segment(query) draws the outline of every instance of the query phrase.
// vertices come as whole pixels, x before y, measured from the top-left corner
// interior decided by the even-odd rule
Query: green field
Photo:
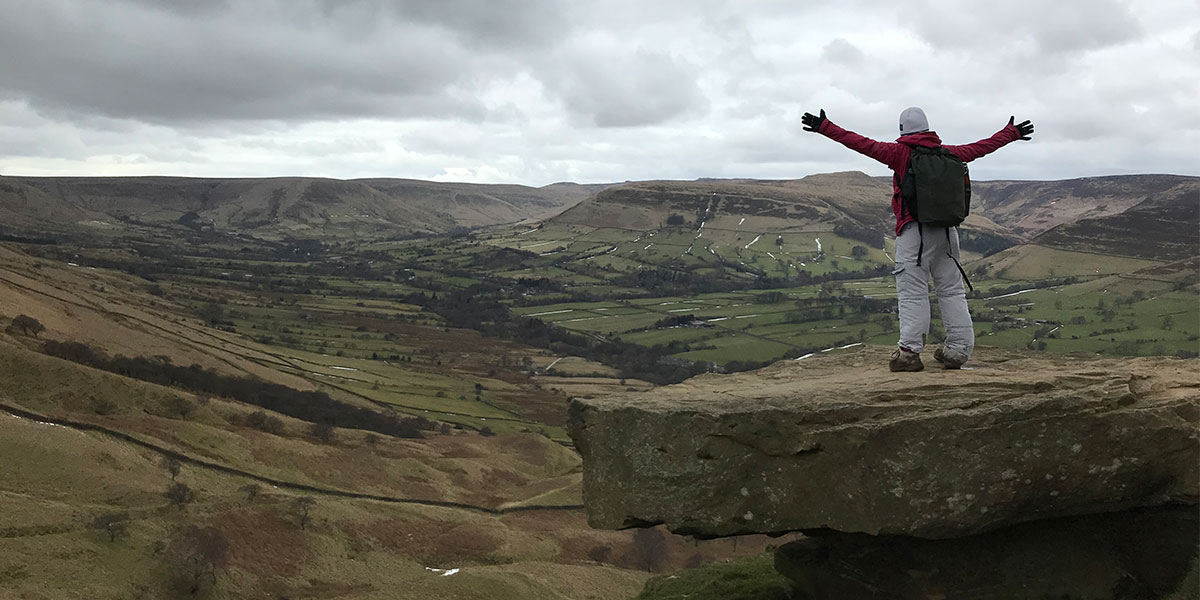
[[[835,319],[811,321],[786,318],[800,308],[789,303],[819,296],[822,286],[788,286],[786,278],[803,271],[815,277],[883,264],[889,260],[883,250],[865,249],[850,257],[855,243],[827,232],[783,233],[765,244],[749,231],[672,229],[636,231],[548,225],[521,235],[490,234],[485,242],[502,247],[521,247],[552,242],[557,268],[576,272],[580,261],[593,271],[584,280],[571,275],[556,279],[578,294],[591,292],[596,278],[623,281],[621,275],[664,266],[701,275],[716,271],[735,278],[754,274],[783,278],[776,289],[786,301],[770,305],[756,304],[756,296],[766,292],[751,289],[680,296],[640,296],[618,287],[619,294],[631,298],[604,302],[563,302],[515,307],[513,311],[577,331],[601,334],[649,346],[675,345],[675,357],[721,363],[778,359],[802,349],[825,348],[852,340],[886,344],[894,343],[895,325],[880,321],[884,314],[864,315],[840,310]],[[1160,263],[1033,246],[1022,246],[967,265],[979,295],[970,299],[979,345],[1064,352],[1095,352],[1124,355],[1174,354],[1200,351],[1196,282],[1178,272],[1164,280],[1128,278],[1123,274],[1162,267]],[[887,299],[896,297],[890,276],[837,281],[826,295]],[[666,318],[693,314],[704,326],[654,325]],[[816,260],[816,238],[821,240],[823,255]],[[1096,309],[1104,300],[1121,306]]]

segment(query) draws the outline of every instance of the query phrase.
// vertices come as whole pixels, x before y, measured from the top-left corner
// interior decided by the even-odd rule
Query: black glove
[[[1019,124],[1014,124],[1015,116],[1011,116],[1008,125],[1016,127],[1021,135],[1020,140],[1029,140],[1034,131],[1034,127],[1028,119]]]
[[[826,119],[825,111],[821,108],[819,117],[807,112],[802,116],[802,123],[806,126],[802,129],[806,131],[815,132],[819,132],[820,127]]]

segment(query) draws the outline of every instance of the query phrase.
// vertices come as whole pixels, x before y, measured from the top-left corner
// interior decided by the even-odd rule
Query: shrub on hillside
[[[779,573],[774,567],[773,554],[768,552],[755,557],[712,562],[695,569],[689,569],[649,579],[642,593],[634,600],[662,600],[680,598],[688,598],[694,600],[784,600],[794,597],[792,582]]]
[[[196,407],[195,403],[191,400],[178,395],[170,395],[164,402],[165,408],[168,414],[183,419],[185,419],[194,412]]]
[[[281,419],[273,415],[269,415],[264,411],[260,410],[246,416],[245,421],[246,425],[267,433],[274,435],[281,435],[284,430],[284,424]]]
[[[11,324],[6,329],[6,333],[14,334],[31,335],[36,338],[39,334],[45,330],[45,326],[36,319],[24,314],[20,314],[12,320]]]
[[[106,416],[114,413],[118,410],[118,406],[114,400],[106,396],[102,396],[100,397],[91,397],[90,400],[91,409],[96,415]]]
[[[659,570],[669,562],[670,554],[670,548],[666,536],[658,528],[642,528],[634,531],[632,538],[633,545],[631,551],[633,559],[637,566],[649,572],[653,572]]]
[[[210,589],[216,583],[218,574],[227,565],[228,555],[228,543],[224,535],[217,528],[192,526],[178,532],[168,547],[166,552],[172,586],[176,591],[195,596]]]
[[[174,482],[164,491],[164,496],[173,504],[182,508],[195,501],[196,496],[195,492],[188,486],[181,482]]]
[[[118,538],[122,538],[126,536],[128,531],[129,519],[128,513],[120,512],[109,512],[97,516],[91,523],[91,528],[99,530],[109,537],[109,541],[113,542]]]
[[[251,503],[261,494],[262,490],[261,485],[254,483],[243,485],[239,490],[245,497],[247,503]]]
[[[310,428],[310,434],[322,442],[328,444],[333,443],[335,439],[335,434],[333,426],[327,423],[314,423]]]

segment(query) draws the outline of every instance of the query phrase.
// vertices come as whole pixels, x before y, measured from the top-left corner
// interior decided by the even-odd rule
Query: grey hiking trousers
[[[919,232],[917,223],[906,224],[895,240],[896,264],[893,273],[896,279],[900,328],[899,346],[918,353],[923,350],[931,319],[928,283],[932,277],[946,336],[942,351],[949,357],[966,361],[974,349],[974,331],[966,300],[964,283],[955,260],[959,257],[958,231],[950,227],[948,237],[946,228],[923,225]],[[917,265],[918,250],[922,245],[920,266]]]

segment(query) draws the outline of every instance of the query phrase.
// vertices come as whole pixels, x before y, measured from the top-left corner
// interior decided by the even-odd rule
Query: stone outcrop
[[[932,368],[920,373],[889,373],[884,349],[869,349],[854,353],[783,362],[756,372],[725,376],[705,376],[649,392],[571,401],[569,431],[584,459],[584,501],[593,527],[618,528],[664,523],[673,532],[707,536],[811,530],[912,536],[925,539],[959,538],[1029,521],[1175,504],[1195,505],[1200,495],[1200,448],[1196,429],[1200,416],[1200,376],[1197,362],[1163,358],[1120,360],[982,352],[961,372]]]

